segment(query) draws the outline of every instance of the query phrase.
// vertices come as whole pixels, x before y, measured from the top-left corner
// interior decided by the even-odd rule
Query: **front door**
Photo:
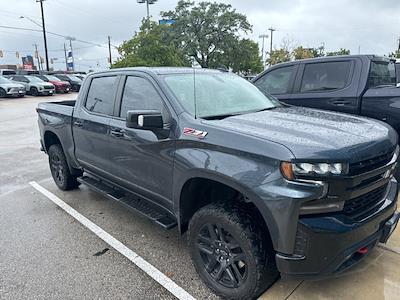
[[[175,144],[174,140],[170,138],[170,131],[171,115],[162,94],[155,83],[150,78],[130,75],[132,76],[126,76],[121,98],[118,117],[113,119],[110,124],[110,152],[113,169],[112,173],[117,177],[118,183],[150,199],[157,199],[156,201],[163,206],[171,210],[173,157]],[[128,110],[156,110],[162,113],[164,125],[164,129],[151,130],[137,129],[126,127],[126,115]]]

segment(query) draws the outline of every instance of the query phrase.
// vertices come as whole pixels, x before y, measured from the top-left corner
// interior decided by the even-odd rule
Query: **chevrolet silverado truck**
[[[263,93],[250,82],[233,74],[216,70],[181,68],[143,68],[119,69],[89,74],[85,80],[76,101],[41,103],[37,108],[42,148],[48,155],[51,173],[57,186],[64,191],[76,188],[81,183],[135,211],[167,229],[177,226],[182,234],[186,232],[191,256],[200,278],[217,294],[228,299],[254,299],[274,283],[279,276],[290,278],[316,278],[338,274],[353,266],[371,251],[378,242],[386,242],[398,223],[397,201],[398,187],[394,176],[399,150],[397,133],[384,122],[339,113],[288,106]]]

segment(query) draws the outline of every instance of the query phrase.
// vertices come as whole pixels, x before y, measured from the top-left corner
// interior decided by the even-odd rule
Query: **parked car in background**
[[[7,97],[22,97],[26,94],[25,87],[21,84],[15,83],[3,76],[0,76],[0,98]]]
[[[34,96],[39,95],[53,95],[55,92],[55,87],[52,83],[46,82],[35,76],[31,75],[12,75],[9,77],[12,81],[20,83],[25,86],[26,93]]]
[[[16,74],[16,71],[11,69],[0,69],[0,76],[12,75]]]
[[[72,74],[83,81],[86,76],[85,74]]]
[[[356,264],[380,242],[386,242],[396,226],[400,214],[396,212],[398,191],[397,182],[393,177],[399,153],[397,134],[388,124],[371,119],[338,113],[284,105],[269,95],[264,94],[248,81],[231,73],[207,69],[195,70],[188,68],[128,68],[88,74],[76,101],[40,103],[37,109],[42,149],[48,154],[51,173],[56,184],[61,190],[70,190],[82,183],[140,213],[167,229],[177,226],[181,233],[188,232],[188,249],[200,278],[217,294],[228,299],[254,299],[275,282],[279,275],[295,278],[314,278],[337,274]]]
[[[280,100],[288,104],[336,111],[370,117],[383,121],[391,125],[400,134],[400,88],[396,87],[395,66],[394,61],[387,58],[373,55],[349,55],[347,56],[325,57],[301,60],[278,64],[269,68],[254,79],[253,83],[261,90],[271,94]]]
[[[397,81],[396,79],[397,83],[400,83],[400,60],[397,60],[396,64],[395,65],[396,75]]]
[[[55,87],[55,91],[58,93],[67,93],[70,91],[71,87],[70,83],[66,81],[62,81],[62,80],[53,75],[41,75],[39,74],[35,76],[41,79],[46,82],[48,82],[54,85]]]
[[[80,89],[82,84],[82,80],[79,78],[73,75],[69,74],[54,74],[54,76],[60,79],[60,80],[69,82],[71,86],[71,90],[75,92],[78,92]]]

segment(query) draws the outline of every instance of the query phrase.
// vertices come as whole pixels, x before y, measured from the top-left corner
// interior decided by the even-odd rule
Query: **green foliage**
[[[300,46],[292,50],[292,56],[293,56],[295,60],[302,59],[318,57],[324,56],[324,51],[323,47],[317,48],[305,48],[301,46]]]
[[[258,50],[258,45],[254,42],[250,40],[240,38],[238,34],[251,32],[251,26],[247,20],[246,16],[237,12],[231,5],[222,3],[201,2],[197,4],[193,2],[180,0],[175,9],[175,10],[161,13],[163,18],[175,20],[171,32],[175,45],[180,48],[185,55],[192,58],[201,66],[205,68],[222,66],[222,64],[236,72],[244,73],[256,73],[262,70],[262,64]]]
[[[273,65],[279,63],[286,62],[291,60],[291,55],[289,51],[288,50],[284,48],[279,48],[281,49],[277,49],[273,50],[271,54],[267,60],[267,62],[269,65]]]
[[[326,56],[331,56],[346,55],[350,55],[350,51],[349,49],[341,48],[337,51],[329,52],[327,52]]]
[[[391,53],[389,53],[389,57],[396,58],[400,58],[400,50],[397,50]]]
[[[147,19],[143,19],[139,32],[135,33],[132,39],[126,41],[118,48],[121,58],[113,64],[112,68],[142,66],[190,66],[190,61],[175,44],[171,42],[170,29],[168,25],[160,25]]]

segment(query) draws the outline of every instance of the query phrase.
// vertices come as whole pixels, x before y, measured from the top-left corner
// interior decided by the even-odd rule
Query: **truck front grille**
[[[380,156],[379,156],[366,160],[355,163],[350,164],[349,169],[350,175],[356,175],[364,173],[376,169],[385,165],[390,161],[393,156],[393,152],[389,152],[385,154]]]
[[[359,221],[371,215],[373,210],[377,208],[382,204],[387,187],[387,183],[385,185],[365,194],[355,198],[347,200],[344,205],[343,214],[354,219],[354,220]]]

